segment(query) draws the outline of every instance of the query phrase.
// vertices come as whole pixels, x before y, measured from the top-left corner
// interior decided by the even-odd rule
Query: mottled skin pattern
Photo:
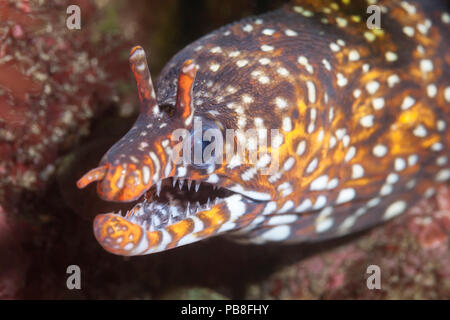
[[[377,1],[300,1],[300,5],[291,5],[257,17],[252,17],[224,27],[192,43],[172,58],[160,75],[155,96],[145,61],[145,54],[139,46],[132,50],[130,61],[137,80],[141,102],[141,114],[130,132],[105,155],[100,166],[79,180],[80,187],[99,179],[98,192],[106,200],[127,201],[138,199],[148,190],[144,206],[152,202],[159,182],[172,177],[210,184],[233,191],[213,205],[169,222],[161,228],[153,226],[138,205],[124,216],[112,213],[97,216],[94,223],[94,232],[101,245],[110,252],[123,255],[141,255],[169,249],[225,232],[241,240],[262,243],[268,241],[314,241],[343,235],[367,228],[399,215],[423,196],[433,196],[435,186],[450,178],[448,158],[450,148],[449,13],[443,2],[381,1],[381,29],[368,30],[366,8]],[[271,147],[258,149],[258,164],[225,162],[209,170],[193,165],[173,165],[169,158],[175,142],[171,141],[171,132],[179,127],[192,130],[195,117],[217,125],[221,129],[280,129],[282,138],[272,143],[272,148],[279,147],[279,168],[273,175],[261,175],[257,169],[267,166]],[[184,211],[185,205],[174,211]]]

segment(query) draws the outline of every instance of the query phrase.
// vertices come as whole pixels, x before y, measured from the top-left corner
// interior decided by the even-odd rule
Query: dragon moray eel
[[[141,106],[140,114],[131,130],[107,152],[99,165],[77,181],[80,189],[97,180],[99,196],[110,201],[139,201],[124,215],[117,213],[99,214],[94,221],[94,233],[100,244],[109,252],[121,255],[142,255],[166,250],[221,234],[252,243],[315,241],[344,235],[368,228],[399,215],[422,197],[432,197],[437,185],[449,179],[450,117],[449,49],[450,17],[445,4],[432,1],[415,2],[409,1],[311,1],[286,6],[271,12],[222,27],[187,46],[171,59],[160,74],[155,93],[147,65],[145,52],[139,45],[130,51],[130,65],[136,79]],[[173,131],[182,127],[194,137],[196,120],[202,120],[202,133],[208,128],[237,130],[236,136],[249,150],[256,149],[258,160],[253,162],[234,156],[220,163],[176,164],[172,155],[179,141],[173,139]],[[279,129],[279,134],[266,145],[257,143],[244,134],[249,129]],[[381,12],[381,29],[369,29],[366,24],[368,6],[375,2]],[[262,174],[261,170],[272,165],[277,160],[278,165],[272,174]],[[201,138],[193,140],[192,144],[209,145]],[[275,148],[278,152],[277,159],[272,158]]]

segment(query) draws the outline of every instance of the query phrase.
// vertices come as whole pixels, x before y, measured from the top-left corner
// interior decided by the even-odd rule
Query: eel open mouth
[[[166,178],[154,185],[144,194],[136,205],[124,215],[124,218],[133,223],[138,224],[149,231],[153,231],[161,229],[190,217],[201,211],[209,210],[213,206],[224,202],[224,199],[236,193],[229,190],[207,182],[200,182],[187,179],[179,179],[175,178]]]

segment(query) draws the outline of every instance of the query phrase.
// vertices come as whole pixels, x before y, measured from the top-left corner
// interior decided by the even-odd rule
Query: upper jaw
[[[226,187],[222,187],[217,183],[208,182],[186,178],[171,177],[160,180],[146,191],[146,192],[139,202],[130,210],[125,213],[123,217],[127,220],[131,222],[139,225],[148,231],[155,231],[173,224],[190,217],[194,216],[200,212],[208,211],[221,204],[228,198],[238,194],[247,202],[261,202],[261,199],[256,199]]]

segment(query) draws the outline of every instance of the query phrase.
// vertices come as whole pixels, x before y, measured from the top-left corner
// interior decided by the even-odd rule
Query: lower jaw
[[[177,222],[158,228],[148,228],[129,217],[125,217],[120,214],[110,213],[99,215],[95,218],[93,227],[95,236],[104,249],[114,254],[129,256],[149,254],[170,249],[197,241],[228,231],[248,226],[256,218],[256,213],[262,210],[263,203],[254,202],[239,194],[233,194],[222,199],[216,204],[204,210],[199,211]]]

